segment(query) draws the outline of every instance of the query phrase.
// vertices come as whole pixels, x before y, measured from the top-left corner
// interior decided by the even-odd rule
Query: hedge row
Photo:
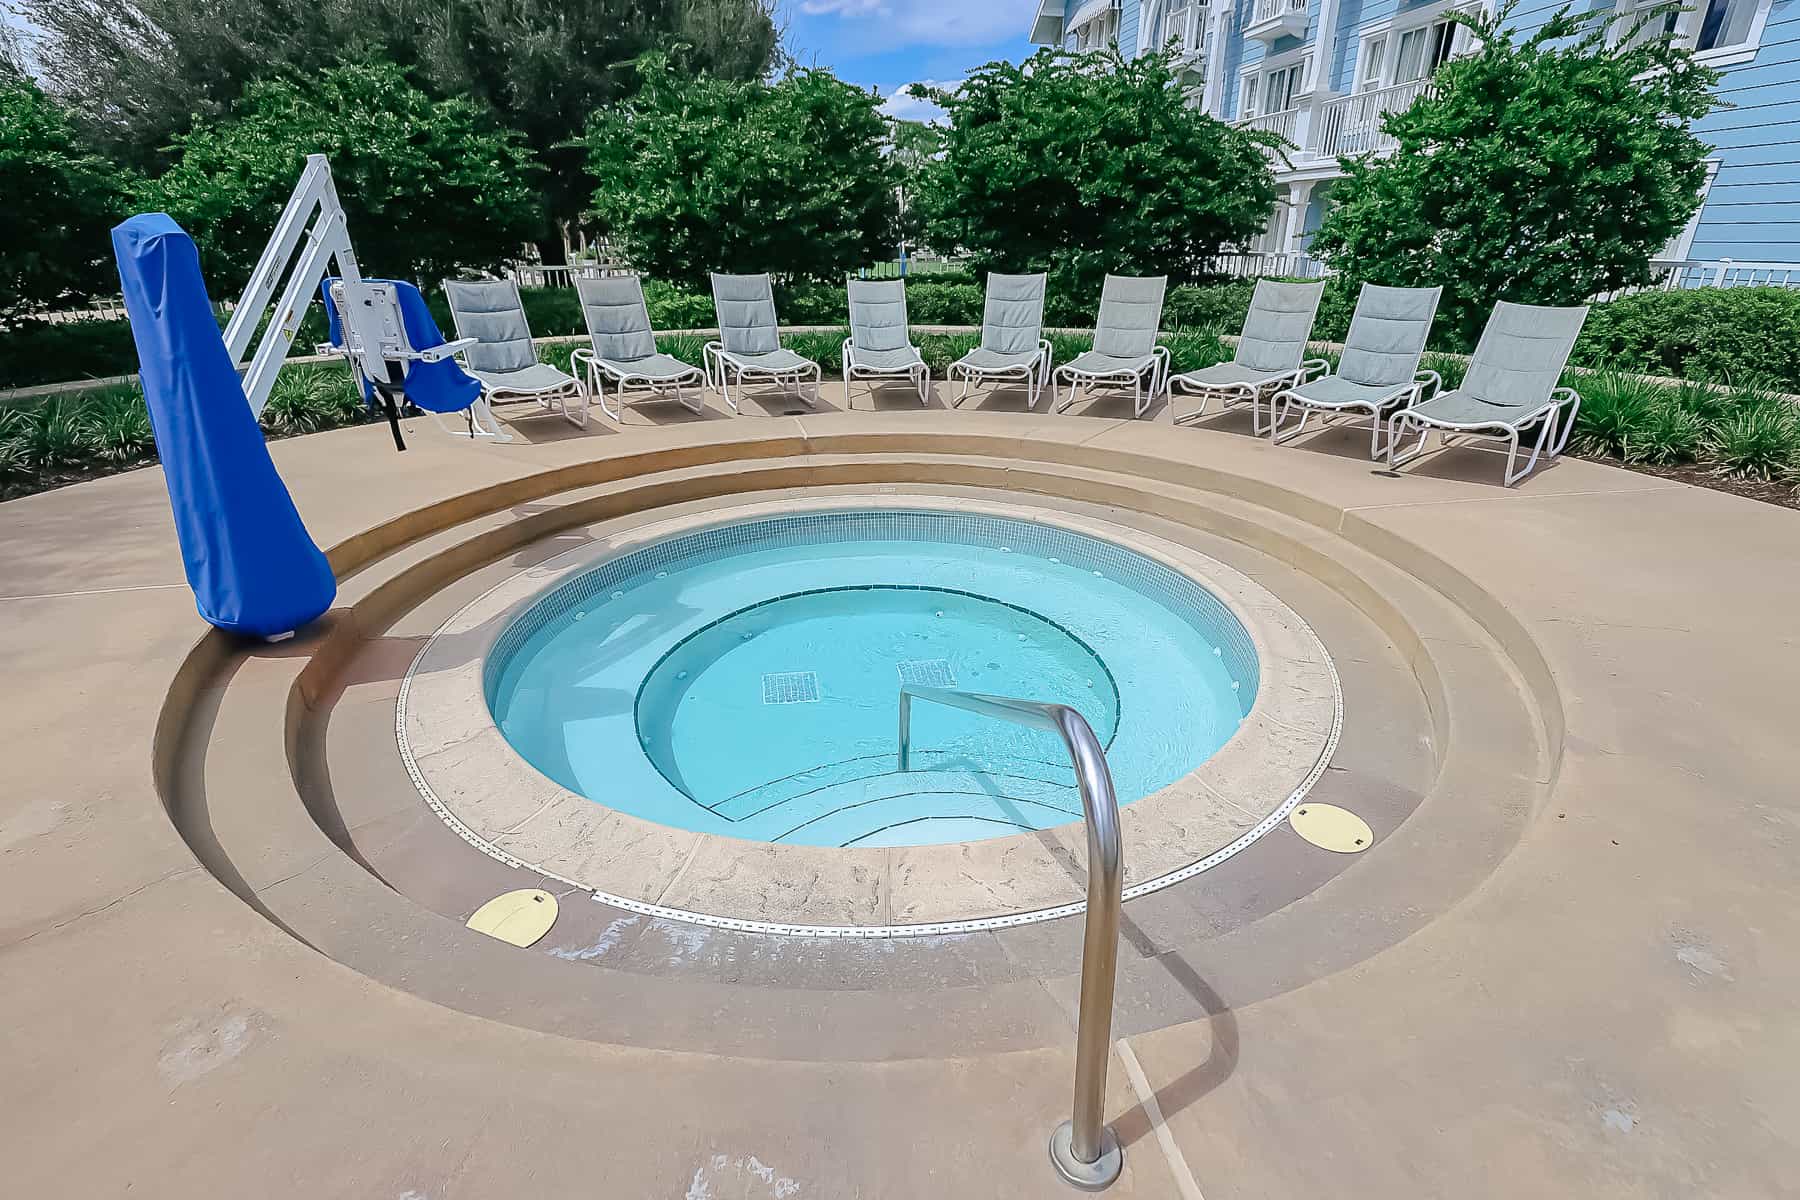
[[[1583,366],[1737,382],[1764,381],[1789,392],[1800,391],[1800,290],[1765,287],[1642,293],[1594,305],[1573,360]],[[65,380],[131,374],[138,366],[128,324],[114,319],[55,324],[33,323],[0,334],[0,390]],[[1248,308],[1254,280],[1232,280],[1171,288],[1165,305],[1164,328],[1236,332]],[[942,275],[908,281],[910,320],[921,325],[977,325],[982,318],[983,288],[968,276]],[[800,284],[778,289],[777,302],[784,324],[836,326],[847,320],[844,288],[818,284]],[[644,286],[652,323],[661,330],[705,328],[715,321],[710,296],[686,293],[656,280]],[[522,294],[533,333],[541,337],[583,333],[585,326],[573,289],[528,289]],[[1313,337],[1321,341],[1341,341],[1347,332],[1356,290],[1342,279],[1328,281]],[[1046,322],[1054,327],[1091,326],[1096,298],[1052,295],[1046,301]],[[323,315],[315,305],[296,340],[295,353],[307,355],[324,336]],[[451,329],[449,312],[440,294],[427,297],[441,327]],[[1432,349],[1453,352],[1469,349],[1440,338]]]

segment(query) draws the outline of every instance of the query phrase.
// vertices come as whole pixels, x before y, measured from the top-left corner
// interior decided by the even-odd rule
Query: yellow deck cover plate
[[[1313,844],[1337,853],[1355,853],[1365,850],[1372,844],[1373,836],[1370,826],[1354,813],[1333,805],[1309,802],[1300,804],[1290,814],[1289,821],[1296,832]]]
[[[536,889],[522,889],[501,894],[482,905],[466,922],[469,928],[522,948],[529,947],[545,935],[557,919],[558,905],[556,898],[548,892]]]

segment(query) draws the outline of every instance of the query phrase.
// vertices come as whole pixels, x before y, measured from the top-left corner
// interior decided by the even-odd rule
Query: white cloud
[[[911,84],[899,88],[885,100],[880,109],[889,118],[942,124],[946,115],[942,108],[917,94],[915,89],[921,86],[943,89],[953,89],[962,81],[926,81],[923,85]]]
[[[868,35],[889,47],[902,44],[955,46],[988,45],[1000,40],[1024,37],[1037,10],[1037,0],[798,0],[797,10],[810,16],[835,16],[843,20],[869,24]]]

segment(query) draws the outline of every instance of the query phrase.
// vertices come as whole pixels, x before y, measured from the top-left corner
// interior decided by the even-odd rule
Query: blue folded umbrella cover
[[[218,628],[265,638],[297,630],[327,611],[335,597],[335,579],[327,559],[309,535],[275,467],[223,340],[206,290],[193,240],[166,214],[136,215],[113,229],[112,238],[127,312],[140,361],[142,386],[169,495],[187,578],[202,617]]]

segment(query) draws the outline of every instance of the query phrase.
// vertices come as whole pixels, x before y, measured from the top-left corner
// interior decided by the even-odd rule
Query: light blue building
[[[1111,43],[1134,55],[1174,41],[1183,57],[1194,102],[1216,117],[1281,133],[1299,148],[1276,174],[1286,193],[1242,268],[1297,275],[1316,269],[1304,252],[1330,201],[1339,156],[1392,150],[1392,141],[1380,130],[1382,114],[1404,108],[1426,89],[1437,66],[1466,49],[1471,33],[1444,18],[1453,10],[1480,11],[1486,0],[1042,0],[1030,32],[1035,43],[1091,50]],[[1723,74],[1718,94],[1735,107],[1714,111],[1697,128],[1712,148],[1703,208],[1657,260],[1674,265],[1672,282],[1800,282],[1800,0],[1693,0],[1695,7],[1674,19],[1674,33]],[[1510,23],[1533,29],[1562,6],[1560,0],[1523,0]],[[1573,0],[1600,7],[1645,5],[1652,0]],[[1619,22],[1614,36],[1625,34],[1630,22]]]

